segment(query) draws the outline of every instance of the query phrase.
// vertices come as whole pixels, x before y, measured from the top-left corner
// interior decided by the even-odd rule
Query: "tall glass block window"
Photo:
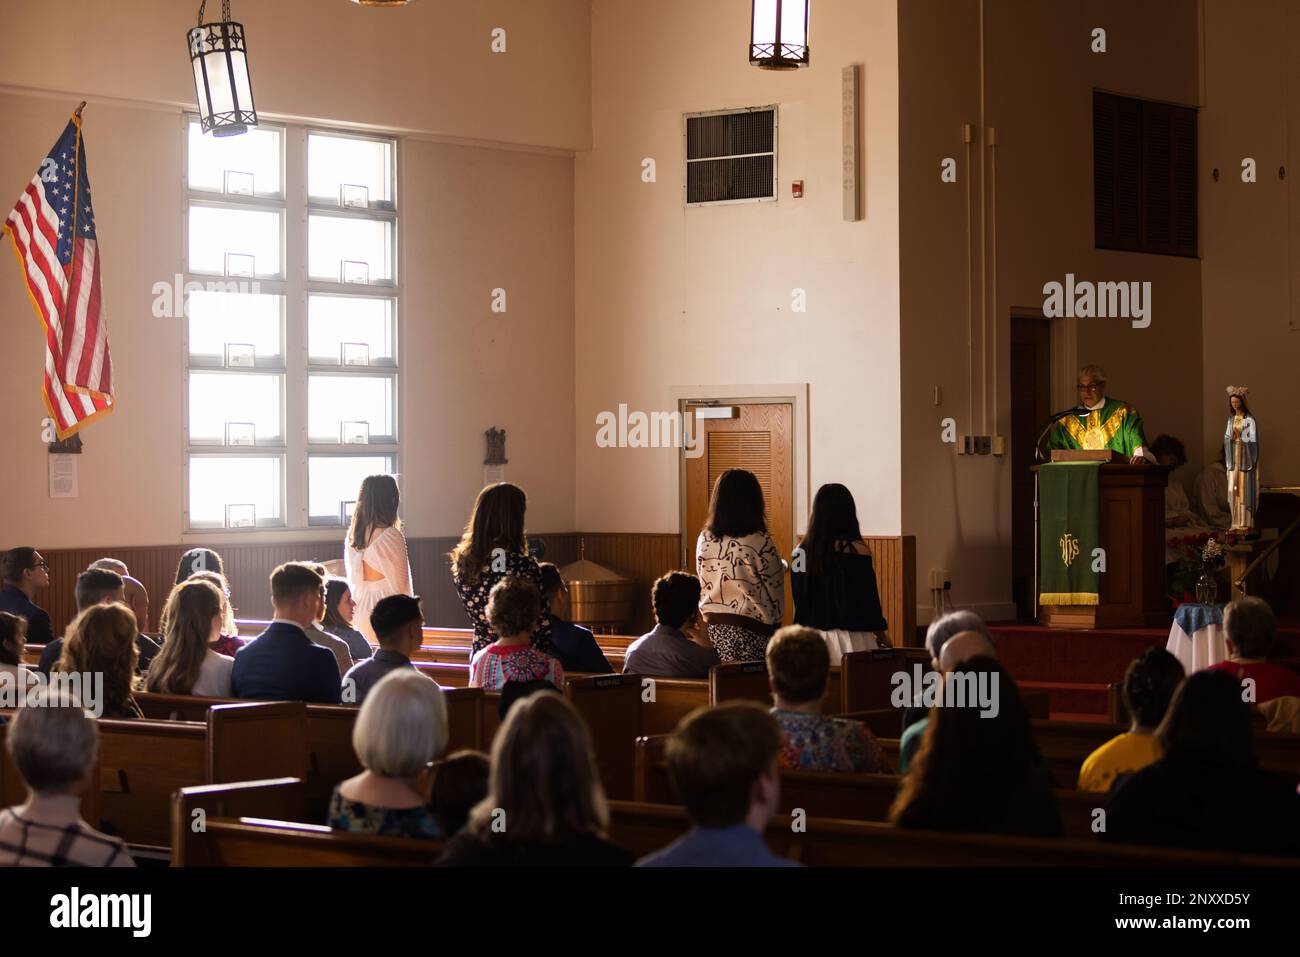
[[[347,523],[360,480],[373,472],[396,473],[399,459],[398,321],[400,297],[396,138],[265,124],[240,136],[217,139],[201,132],[196,117],[187,117],[184,126],[187,196],[182,275],[175,277],[176,290],[156,300],[155,313],[184,324],[186,340],[186,528],[190,530],[296,528]]]

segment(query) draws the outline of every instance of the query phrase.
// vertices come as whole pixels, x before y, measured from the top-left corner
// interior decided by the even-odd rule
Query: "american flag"
[[[79,116],[74,116],[16,203],[2,227],[12,241],[30,298],[41,320],[46,340],[44,400],[59,439],[66,438],[94,419],[113,410],[112,364],[109,352],[107,323],[101,296],[101,269]]]

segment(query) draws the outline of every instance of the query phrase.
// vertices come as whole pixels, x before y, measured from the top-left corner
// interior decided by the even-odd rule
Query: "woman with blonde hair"
[[[164,607],[163,620],[162,649],[151,664],[146,679],[146,690],[156,693],[226,697],[231,696],[231,676],[233,657],[217,653],[211,646],[220,635],[224,622],[224,597],[216,585],[196,575],[173,588]]]
[[[446,702],[438,685],[415,670],[398,669],[383,677],[366,696],[354,727],[353,746],[364,772],[338,784],[331,798],[328,823],[333,829],[372,834],[433,839],[444,837],[416,780],[446,749],[448,738]]]
[[[398,514],[400,499],[396,480],[392,475],[376,474],[362,480],[345,545],[345,567],[352,597],[355,601],[354,626],[370,645],[378,645],[378,640],[369,621],[370,613],[381,599],[396,594],[414,595],[406,541]]]
[[[508,577],[517,576],[531,582],[543,596],[539,622],[530,639],[530,646],[547,654],[553,654],[551,639],[551,618],[540,567],[536,559],[528,552],[525,529],[526,495],[522,489],[510,483],[496,483],[480,490],[461,540],[449,554],[453,583],[475,632],[470,655],[476,654],[500,637],[493,630],[487,616],[488,600],[494,585]]]
[[[94,605],[84,611],[71,623],[64,638],[60,658],[52,670],[56,672],[103,676],[102,705],[99,717],[112,718],[141,718],[142,714],[132,695],[137,689],[134,675],[138,653],[136,643],[138,628],[134,614],[121,602]]]
[[[605,838],[610,814],[598,776],[589,733],[581,717],[563,696],[544,690],[513,704],[493,743],[488,796],[475,807],[462,831],[450,842],[439,864],[453,866],[629,866],[633,856]]]

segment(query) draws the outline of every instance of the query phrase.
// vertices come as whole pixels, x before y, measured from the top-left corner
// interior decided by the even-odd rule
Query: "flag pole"
[[[83,110],[87,103],[86,101],[81,101],[79,105],[74,112],[74,116],[80,119]]]

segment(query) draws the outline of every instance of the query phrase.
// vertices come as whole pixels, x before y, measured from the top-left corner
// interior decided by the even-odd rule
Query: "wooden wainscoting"
[[[632,619],[620,631],[637,635],[654,627],[649,588],[660,575],[679,567],[680,536],[670,533],[570,533],[530,533],[530,537],[543,538],[547,549],[544,559],[563,567],[583,556],[637,582]],[[150,592],[150,622],[142,630],[155,631],[161,607],[174,582],[176,566],[186,547],[175,545],[41,551],[50,564],[51,588],[37,596],[37,602],[48,610],[57,636],[75,616],[74,588],[76,576],[97,558],[110,557],[121,559]],[[342,535],[338,542],[318,541],[223,545],[216,549],[222,556],[238,618],[270,618],[269,575],[278,564],[294,560],[327,562],[342,557]],[[867,538],[873,552],[882,605],[895,645],[915,642],[915,548],[913,536]],[[459,537],[409,538],[408,544],[415,589],[422,599],[427,623],[434,627],[463,628],[469,624],[452,584],[447,555]]]
[[[883,613],[889,625],[890,640],[896,646],[916,645],[916,613],[915,536],[872,537],[868,535],[867,540],[873,555],[873,562]]]

